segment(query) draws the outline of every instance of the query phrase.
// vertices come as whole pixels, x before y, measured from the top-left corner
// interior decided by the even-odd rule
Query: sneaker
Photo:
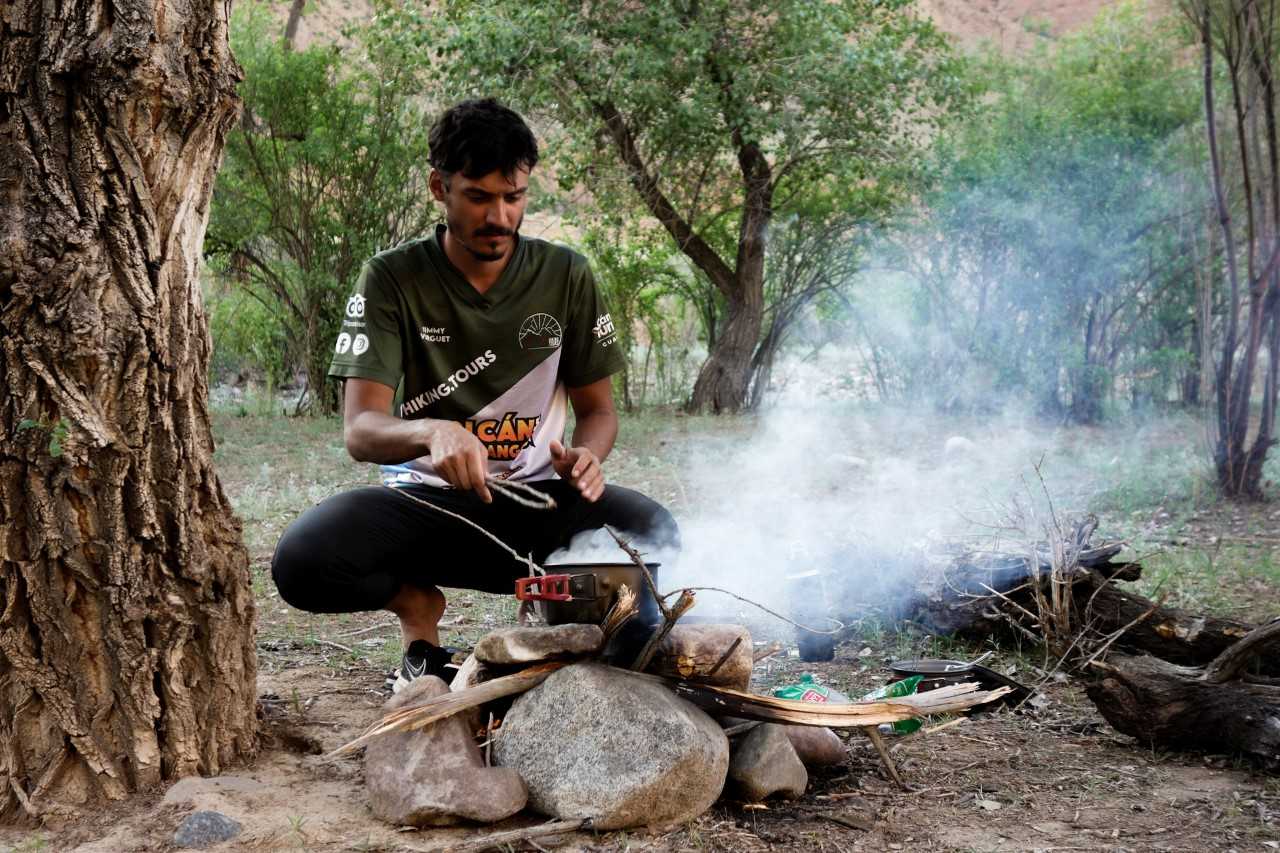
[[[458,666],[452,663],[452,659],[457,650],[452,648],[441,648],[422,640],[415,640],[409,646],[402,658],[401,666],[394,671],[387,679],[387,684],[391,687],[392,693],[398,693],[416,679],[429,675],[440,677],[448,684],[458,672]]]

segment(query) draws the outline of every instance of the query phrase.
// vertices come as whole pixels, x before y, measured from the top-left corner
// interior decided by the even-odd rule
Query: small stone
[[[494,755],[499,764],[517,769],[529,787],[529,805],[538,812],[562,819],[591,818],[596,831],[643,826],[668,826],[689,821],[706,811],[722,793],[729,761],[729,742],[717,722],[658,682],[596,663],[580,662],[563,668],[515,701],[497,735]]]
[[[479,662],[503,665],[535,662],[564,657],[595,654],[603,647],[604,639],[601,629],[597,625],[583,624],[567,624],[555,626],[513,626],[499,629],[483,637],[476,645],[473,653]]]
[[[997,801],[986,799],[979,799],[974,802],[979,807],[988,811],[994,811],[1002,808],[1002,804]]]
[[[729,768],[729,779],[740,796],[748,802],[759,802],[775,794],[786,798],[796,798],[804,795],[808,782],[808,774],[789,738],[785,726],[774,724],[764,724],[752,730],[736,747]]]
[[[807,767],[820,767],[837,766],[844,763],[847,756],[844,744],[836,734],[829,728],[795,725],[787,725],[784,729],[801,762]]]
[[[518,773],[508,768],[486,767],[465,720],[456,715],[417,731],[392,733],[373,739],[365,751],[365,776],[371,809],[376,817],[397,826],[446,826],[465,820],[494,823],[516,813],[526,806],[527,790]],[[412,682],[384,705],[382,714],[450,692],[442,679],[427,675]]]
[[[175,831],[173,842],[176,847],[185,848],[203,848],[229,840],[239,834],[242,828],[240,823],[216,811],[197,811],[187,816]]]

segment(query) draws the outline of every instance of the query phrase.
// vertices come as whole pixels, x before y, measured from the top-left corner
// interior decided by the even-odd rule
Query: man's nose
[[[500,199],[488,205],[486,212],[486,224],[506,227],[512,206],[502,199]]]

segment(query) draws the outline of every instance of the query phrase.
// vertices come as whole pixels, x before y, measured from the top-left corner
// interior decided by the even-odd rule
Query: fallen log
[[[1132,581],[1141,578],[1141,564],[1117,559],[1123,547],[1121,542],[1088,548],[1091,523],[1077,528],[1065,550],[1067,562],[1055,564],[1042,549],[1027,555],[975,552],[954,553],[949,559],[928,561],[911,589],[901,591],[895,617],[914,622],[937,634],[975,639],[1013,634],[1036,640],[1043,637],[1042,613],[1036,599],[1036,585],[1043,593],[1052,583],[1064,584],[1070,599],[1068,609],[1074,634],[1085,632],[1101,639],[1124,631],[1116,640],[1115,650],[1147,654],[1184,666],[1205,666],[1254,629],[1252,624],[1197,614],[1160,604],[1118,585],[1118,581]],[[1280,676],[1280,655],[1255,659],[1254,670],[1259,675]]]
[[[1254,683],[1239,679],[1249,661],[1280,640],[1280,619],[1256,629],[1204,668],[1181,666],[1150,656],[1114,658],[1091,665],[1101,674],[1086,684],[1086,692],[1104,718],[1118,731],[1135,737],[1147,745],[1241,755],[1269,769],[1280,769],[1280,685]]]

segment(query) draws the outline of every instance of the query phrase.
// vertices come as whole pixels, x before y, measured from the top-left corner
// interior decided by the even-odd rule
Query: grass
[[[742,487],[792,493],[810,484],[822,500],[836,499],[857,506],[896,482],[874,474],[910,462],[909,470],[928,473],[954,466],[947,480],[921,480],[927,486],[959,484],[955,505],[990,494],[993,505],[1018,492],[1024,497],[1046,490],[1060,516],[1091,512],[1101,517],[1098,539],[1127,539],[1147,569],[1138,589],[1148,595],[1167,593],[1170,605],[1256,622],[1280,611],[1280,510],[1267,505],[1236,505],[1218,501],[1209,488],[1201,428],[1193,418],[1177,416],[1091,428],[1022,428],[1015,442],[994,425],[977,420],[939,422],[864,407],[836,413],[831,420],[841,441],[813,448],[816,465],[810,472],[776,471],[779,483],[744,482]],[[285,418],[277,405],[250,400],[215,408],[216,464],[225,489],[243,523],[260,617],[259,642],[288,642],[331,668],[362,662],[385,669],[395,665],[401,652],[395,627],[346,638],[343,634],[389,620],[389,614],[311,616],[280,603],[268,574],[275,541],[292,518],[331,493],[377,480],[376,467],[352,462],[344,449],[338,418]],[[610,479],[638,489],[666,504],[682,522],[721,498],[694,473],[717,466],[731,479],[746,460],[745,477],[774,476],[750,465],[752,454],[808,438],[760,417],[689,416],[667,409],[623,415],[620,441],[607,466]],[[496,626],[513,620],[515,603],[510,597],[451,591],[443,642],[465,648]],[[979,652],[950,640],[917,635],[867,617],[847,644],[898,657],[973,657]],[[940,452],[947,436],[971,435],[985,454],[970,460],[952,460]],[[1045,666],[1041,649],[999,648],[998,660],[1019,670]],[[833,451],[864,457],[871,475],[832,473]],[[325,644],[324,639],[351,647],[355,654]],[[742,518],[751,527],[770,519]],[[857,692],[862,684],[835,684]]]

